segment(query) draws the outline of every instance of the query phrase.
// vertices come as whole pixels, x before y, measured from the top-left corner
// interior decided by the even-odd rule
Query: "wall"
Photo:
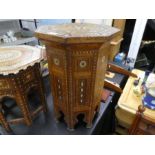
[[[100,24],[107,25],[111,26],[113,21],[113,19],[78,19],[77,18],[76,23],[89,23]]]

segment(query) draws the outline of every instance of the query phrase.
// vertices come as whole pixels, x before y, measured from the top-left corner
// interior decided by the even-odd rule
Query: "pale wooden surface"
[[[126,20],[127,19],[114,19],[114,23],[113,26],[120,29],[121,31],[120,35],[123,36],[125,26]]]
[[[86,23],[72,23],[68,24],[64,24],[54,25],[42,26],[37,29],[35,33],[36,37],[40,38],[41,39],[45,39],[49,41],[53,41],[65,43],[86,43],[97,42],[97,43],[106,41],[110,39],[110,37],[112,38],[120,33],[120,30],[116,28],[105,25],[94,24]]]
[[[127,116],[128,114],[131,115],[135,115],[136,111],[138,110],[138,107],[141,103],[142,105],[142,96],[144,95],[139,96],[135,95],[133,91],[134,86],[133,83],[136,78],[130,77],[129,78],[125,86],[122,94],[118,102],[118,106],[122,111],[126,111]],[[145,113],[144,111],[144,116],[146,116],[155,121],[155,110],[153,110],[146,108]],[[134,73],[138,75],[144,75],[144,72],[136,69],[134,69],[133,72]],[[155,74],[150,75],[155,77]],[[123,118],[119,118],[122,119],[123,121]],[[125,114],[124,117],[126,117]],[[132,117],[131,119],[133,119]]]
[[[25,69],[29,66],[33,66],[36,63],[41,61],[42,57],[42,51],[39,49],[35,47],[24,45],[20,46],[15,46],[1,47],[0,50],[0,74],[6,75],[11,74],[15,74],[19,72],[21,70]]]
[[[120,33],[117,37],[113,38],[112,42],[110,43],[112,43],[111,46],[111,52],[109,58],[109,60],[113,61],[114,58],[119,51],[120,47],[120,45],[123,39],[123,35],[126,21],[125,19],[115,19],[113,25],[115,27],[120,29]]]

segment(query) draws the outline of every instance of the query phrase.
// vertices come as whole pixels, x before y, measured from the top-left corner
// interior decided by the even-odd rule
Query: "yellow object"
[[[108,71],[109,74],[104,75],[107,77],[105,78],[113,78],[115,75],[116,74]]]
[[[118,102],[118,108],[116,110],[116,117],[119,123],[120,122],[124,122],[124,127],[130,126],[133,120],[134,116],[135,115],[139,105],[142,104],[142,100],[143,94],[136,95],[134,92],[134,91],[138,91],[139,94],[139,90],[133,90],[135,89],[133,84],[136,79],[130,76],[124,88],[123,93],[122,93],[120,98]],[[154,120],[155,122],[155,110],[153,110],[146,108],[144,115]],[[139,70],[135,69],[132,72],[138,75],[140,75],[144,74],[144,71]],[[154,74],[150,76],[154,76],[155,79],[155,74]]]
[[[133,89],[134,94],[138,96],[136,97],[140,97],[142,94],[142,87],[141,89],[142,85],[142,80],[140,80],[137,86],[134,86]]]

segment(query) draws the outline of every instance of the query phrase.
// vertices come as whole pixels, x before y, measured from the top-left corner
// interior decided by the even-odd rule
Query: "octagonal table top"
[[[20,70],[24,70],[25,69],[29,66],[33,66],[35,63],[40,62],[42,58],[42,54],[41,50],[35,47],[30,46],[26,45],[22,45],[20,46],[16,46],[0,47],[0,74],[5,75],[11,74],[15,74],[19,72]]]
[[[119,29],[109,26],[105,25],[101,25],[88,23],[71,23],[69,24],[50,25],[48,25],[39,27],[36,31],[35,33],[36,37],[43,40],[60,42],[65,43],[71,43],[94,42],[102,42],[113,37],[119,33],[120,31]]]

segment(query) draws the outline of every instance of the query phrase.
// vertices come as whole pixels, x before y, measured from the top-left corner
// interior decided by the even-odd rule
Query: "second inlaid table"
[[[40,62],[42,58],[42,55],[41,50],[34,47],[24,45],[22,46],[12,46],[0,48],[0,108],[0,123],[7,131],[11,131],[10,130],[9,124],[12,124],[20,122],[25,122],[29,126],[32,122],[32,118],[39,112],[43,110],[46,111],[46,103],[45,99],[43,86],[42,79],[40,71]],[[23,117],[8,121],[5,117],[2,108],[2,102],[4,97],[9,97],[14,99],[16,102],[22,113]],[[31,88],[35,88],[35,89],[38,93],[38,95],[40,98],[41,103],[39,107],[34,112],[30,111],[27,97],[28,93]]]
[[[77,121],[77,116],[80,114],[84,114],[84,120],[87,124],[87,127],[91,127],[94,116],[100,105],[101,94],[103,89],[106,67],[111,46],[110,41],[115,37],[121,32],[117,29],[112,27],[93,24],[82,24],[73,23],[69,24],[65,24],[49,26],[43,26],[38,29],[35,34],[39,39],[45,43],[46,47],[49,70],[51,82],[52,93],[54,100],[54,105],[55,117],[58,119],[63,112],[67,124],[69,129],[73,129]]]

